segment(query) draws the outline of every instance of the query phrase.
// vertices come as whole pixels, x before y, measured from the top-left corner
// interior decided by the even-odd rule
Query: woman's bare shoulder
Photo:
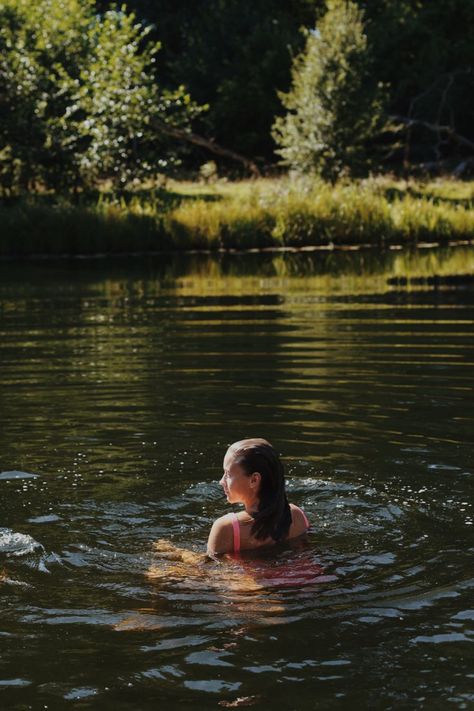
[[[213,555],[231,552],[233,549],[233,528],[231,518],[228,513],[215,520],[212,526],[209,536],[207,546],[208,554]]]

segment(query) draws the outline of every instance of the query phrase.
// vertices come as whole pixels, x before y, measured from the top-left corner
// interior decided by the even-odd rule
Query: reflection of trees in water
[[[373,249],[270,252],[250,254],[224,254],[220,257],[210,256],[197,261],[186,277],[182,276],[179,285],[180,291],[198,293],[203,287],[206,292],[238,293],[245,290],[249,293],[261,290],[267,293],[302,291],[313,291],[323,296],[341,292],[349,296],[388,292],[390,288],[389,280],[395,277],[404,277],[407,281],[427,279],[438,276],[470,274],[474,271],[474,249],[470,247],[453,247],[424,250],[389,250],[382,252]],[[212,283],[201,281],[210,278]]]
[[[260,278],[288,277],[296,280],[287,284],[288,289],[305,289],[310,286],[324,292],[325,286],[340,289],[337,282],[339,277],[351,277],[369,280],[371,293],[374,289],[373,276],[388,278],[399,275],[407,279],[472,273],[474,269],[474,250],[472,245],[426,249],[381,250],[360,248],[354,249],[280,251],[201,253],[164,253],[156,256],[112,257],[93,259],[52,260],[33,263],[16,262],[0,264],[0,308],[3,312],[13,305],[15,309],[25,307],[32,298],[43,299],[48,296],[57,303],[64,299],[90,298],[91,294],[111,301],[135,298],[154,297],[168,293],[186,296],[191,288],[193,294],[220,292],[224,294],[241,292],[243,286],[248,294],[260,291]],[[281,284],[268,282],[268,293],[278,293]],[[233,277],[251,279],[244,282],[232,281]],[[318,281],[318,277],[326,277],[328,281]]]
[[[371,296],[410,291],[410,280],[474,272],[474,249],[459,247],[415,252],[405,251],[380,254],[372,250],[322,252],[186,255],[112,261],[92,260],[39,265],[11,264],[2,266],[0,285],[2,376],[1,438],[4,455],[26,468],[31,461],[53,468],[79,466],[78,452],[85,445],[96,454],[89,466],[119,475],[162,460],[164,450],[183,449],[197,437],[199,449],[219,454],[228,441],[263,429],[278,442],[295,442],[295,453],[303,438],[316,443],[337,405],[333,388],[348,389],[332,377],[336,344],[347,357],[361,348],[352,327],[341,333],[339,319],[327,319],[328,309],[307,303],[307,296],[319,298]],[[431,287],[423,283],[415,285],[429,296]]]

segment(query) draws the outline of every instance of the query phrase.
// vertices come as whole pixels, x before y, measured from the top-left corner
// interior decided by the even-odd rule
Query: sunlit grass
[[[349,244],[415,244],[420,241],[470,240],[474,238],[474,184],[449,181],[425,183],[408,183],[404,181],[391,181],[381,178],[352,183],[342,183],[334,186],[324,183],[285,179],[253,181],[229,184],[218,184],[208,189],[213,198],[211,203],[198,198],[194,201],[188,200],[169,213],[165,225],[166,232],[178,235],[181,242],[190,243],[196,240],[200,246],[245,248],[250,247],[283,246],[292,247]],[[192,195],[192,188],[186,185],[186,195]]]
[[[11,205],[0,206],[0,254],[86,254],[201,249],[242,249],[276,247],[298,248],[312,246],[416,244],[422,242],[446,243],[474,239],[474,183],[445,180],[427,182],[401,181],[380,177],[357,182],[335,184],[285,178],[253,180],[232,183],[223,181],[210,185],[170,182],[166,189],[136,190],[120,197],[104,192],[93,198],[81,197],[78,204],[52,196],[30,196]]]

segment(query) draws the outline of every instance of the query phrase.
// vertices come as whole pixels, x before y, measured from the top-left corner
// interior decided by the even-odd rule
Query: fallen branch
[[[247,170],[255,177],[261,177],[261,173],[256,163],[236,152],[223,147],[211,140],[205,138],[197,134],[174,127],[168,125],[162,122],[154,120],[152,125],[162,132],[171,137],[197,145],[206,149],[219,156],[239,162],[244,165]]]

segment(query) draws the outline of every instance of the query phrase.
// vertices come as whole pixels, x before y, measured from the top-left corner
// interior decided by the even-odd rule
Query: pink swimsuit
[[[233,530],[233,552],[235,553],[240,552],[240,526],[238,518],[236,513],[232,512],[228,515],[231,519]],[[307,530],[310,526],[308,519],[302,509],[299,509],[303,516]]]

